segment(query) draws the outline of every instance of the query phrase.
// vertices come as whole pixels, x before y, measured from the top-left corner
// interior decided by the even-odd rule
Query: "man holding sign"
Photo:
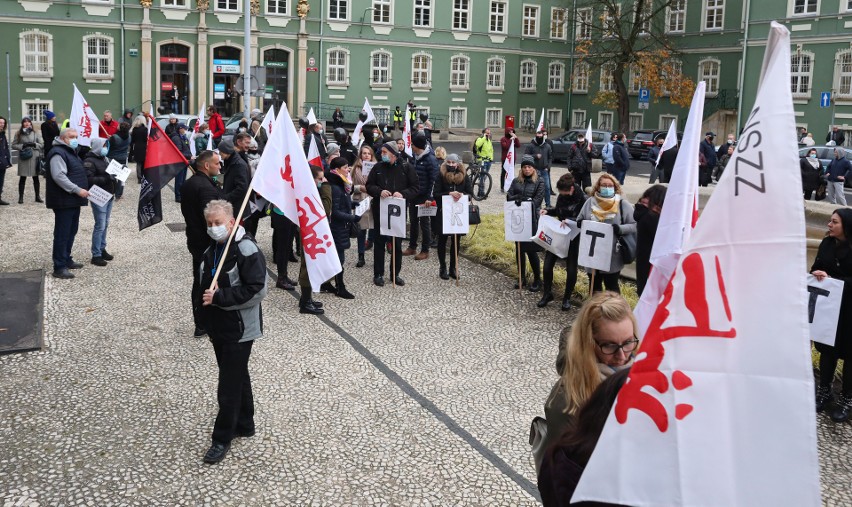
[[[393,256],[394,264],[390,269],[396,285],[404,285],[405,281],[398,277],[402,261],[401,238],[382,234],[382,229],[393,229],[401,220],[404,232],[405,208],[398,205],[383,207],[380,201],[391,197],[399,199],[412,200],[420,193],[418,177],[413,168],[401,159],[395,143],[388,142],[381,146],[381,162],[377,163],[370,172],[367,181],[367,192],[372,198],[372,209],[375,225],[376,247],[374,251],[374,283],[378,286],[384,286],[385,243],[393,241]],[[387,214],[385,218],[386,223],[381,222],[384,209]]]
[[[105,193],[106,202],[100,204],[90,197],[94,220],[91,249],[92,254],[91,263],[97,266],[106,266],[108,261],[113,260],[113,256],[106,251],[106,235],[114,200],[113,197],[118,185],[116,176],[108,172],[109,163],[106,157],[107,150],[106,139],[98,138],[91,138],[91,150],[87,153],[83,164],[86,170],[90,193],[95,194],[97,189]]]
[[[451,277],[458,280],[458,242],[464,234],[455,232],[450,228],[463,222],[469,227],[468,213],[469,199],[473,191],[471,180],[466,174],[460,158],[456,153],[448,155],[440,170],[436,185],[435,193],[441,197],[437,202],[442,220],[436,221],[441,229],[435,232],[440,235],[438,240],[439,276],[442,280],[447,280]],[[448,239],[452,241],[452,246],[449,269],[448,273],[446,262],[446,248]]]

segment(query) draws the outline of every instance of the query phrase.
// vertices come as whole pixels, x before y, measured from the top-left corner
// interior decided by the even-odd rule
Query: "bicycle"
[[[492,176],[487,172],[483,171],[480,162],[476,160],[468,165],[467,174],[473,185],[473,192],[472,197],[474,200],[481,201],[487,198],[492,188]]]

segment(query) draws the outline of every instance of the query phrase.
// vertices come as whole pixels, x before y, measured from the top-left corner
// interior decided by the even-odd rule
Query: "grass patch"
[[[461,241],[462,255],[473,261],[490,267],[506,275],[513,280],[517,280],[518,274],[517,265],[515,259],[515,243],[504,241],[504,220],[502,215],[482,215],[482,223],[475,227],[475,233],[471,232]],[[582,267],[579,271],[572,299],[579,302],[585,300],[589,294],[589,280]],[[554,269],[553,295],[564,294],[566,280],[566,272],[564,266],[558,264]],[[635,283],[622,280],[620,284],[622,296],[634,307],[639,302]],[[527,265],[527,275],[530,276],[531,270]]]

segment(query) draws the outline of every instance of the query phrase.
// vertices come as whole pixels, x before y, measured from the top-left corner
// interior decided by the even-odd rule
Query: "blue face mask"
[[[107,147],[103,147],[100,149],[100,153],[102,156],[106,156],[107,155],[109,150],[108,149]]]
[[[382,157],[381,157],[383,162],[390,162],[390,157],[387,155],[382,155]]]
[[[615,195],[615,191],[614,187],[601,187],[599,192],[602,197],[609,198],[614,196]]]
[[[813,153],[808,156],[811,158],[817,158],[817,155],[814,153]]]
[[[77,149],[79,145],[79,143],[77,139],[76,138],[71,140],[70,139],[69,146],[73,149]]]
[[[316,185],[318,189],[321,188],[322,184],[321,180],[320,182],[316,182]]]

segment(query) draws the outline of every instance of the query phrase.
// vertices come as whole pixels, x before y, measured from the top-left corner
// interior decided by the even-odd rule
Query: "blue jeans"
[[[186,178],[186,174],[187,170],[183,169],[176,174],[174,180],[174,185],[175,199],[179,202],[181,198],[180,190]]]
[[[64,269],[73,262],[71,252],[76,234],[79,226],[80,207],[53,209],[55,221],[54,225],[52,254],[54,269],[55,272]]]
[[[545,189],[544,190],[544,202],[546,207],[551,207],[551,183],[549,175],[549,170],[543,169],[538,171],[538,177],[543,181]]]
[[[92,243],[91,247],[92,257],[101,257],[104,250],[106,250],[106,235],[112,208],[115,199],[111,199],[102,207],[91,202],[94,220],[94,227],[92,235]]]
[[[618,180],[621,185],[623,185],[626,174],[627,171],[614,167],[613,167],[611,171],[611,174]]]
[[[358,233],[357,240],[357,250],[359,257],[364,256],[366,249],[366,244],[368,229],[361,228]]]

